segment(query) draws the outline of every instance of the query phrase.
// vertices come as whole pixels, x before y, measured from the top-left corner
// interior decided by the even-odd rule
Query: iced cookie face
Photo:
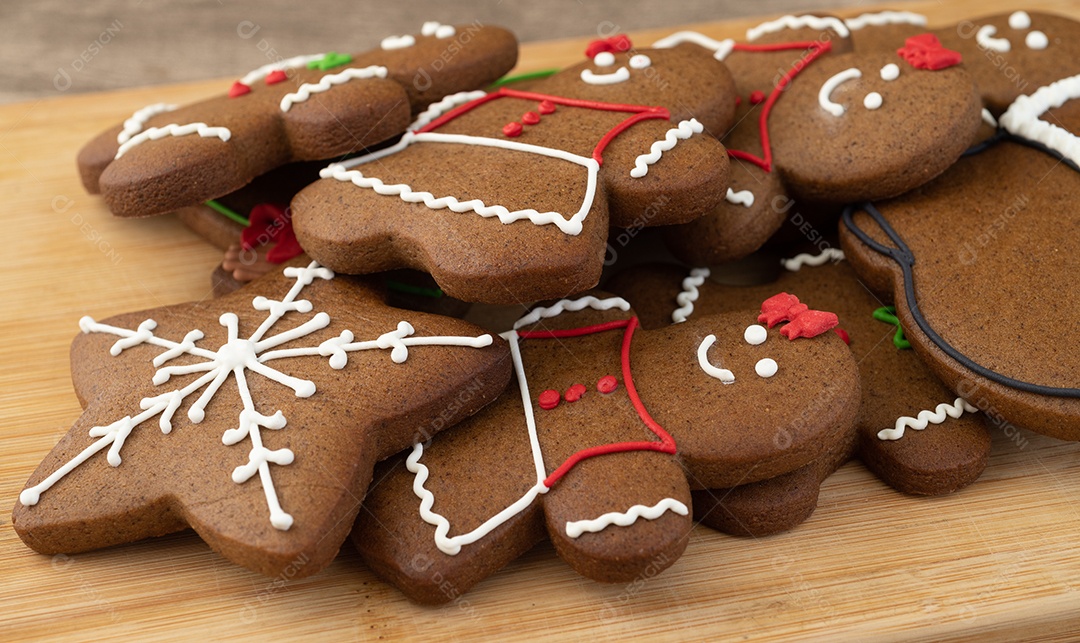
[[[1013,11],[974,20],[961,21],[956,26],[933,31],[946,46],[962,53],[965,66],[975,79],[988,109],[995,115],[1001,114],[1016,97],[1034,92],[1039,87],[1077,72],[1076,62],[1080,57],[1080,23],[1064,17],[1038,12]]]
[[[957,63],[960,55],[931,42],[917,41],[905,52],[907,58],[894,54],[847,54],[823,58],[801,74],[774,108],[771,124],[776,166],[793,194],[815,201],[837,203],[892,196],[908,191],[944,171],[971,143],[980,123],[981,104],[972,77]]]

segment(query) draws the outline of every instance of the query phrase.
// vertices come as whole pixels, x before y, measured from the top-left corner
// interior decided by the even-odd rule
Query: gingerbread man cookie
[[[214,300],[123,315],[100,322],[84,316],[71,352],[74,388],[85,409],[78,421],[31,475],[11,515],[15,530],[30,548],[45,554],[78,552],[193,528],[211,547],[233,562],[274,577],[291,564],[301,577],[314,573],[330,563],[346,536],[370,480],[375,463],[416,441],[418,426],[431,433],[473,414],[502,391],[511,375],[506,343],[465,322],[388,308],[370,283],[337,276],[317,264],[292,263],[239,293]]]
[[[233,192],[258,176],[286,163],[330,158],[361,150],[402,133],[413,115],[448,93],[486,86],[514,66],[517,54],[516,38],[499,27],[470,25],[455,26],[426,23],[421,34],[385,39],[378,48],[350,56],[336,52],[285,59],[262,66],[233,83],[227,94],[183,107],[158,103],[138,110],[122,124],[105,131],[81,150],[77,161],[84,185],[90,193],[101,193],[106,205],[118,216],[148,216],[195,204]]]
[[[1062,439],[1080,440],[1080,389],[1076,375],[1080,362],[1080,326],[1074,313],[1080,306],[1074,275],[1080,246],[1080,211],[1074,203],[1080,180],[1080,76],[1070,76],[1018,98],[1001,117],[1002,131],[993,139],[975,146],[939,179],[897,199],[848,208],[844,214],[840,240],[854,268],[871,288],[896,302],[896,314],[914,349],[934,372],[965,404],[979,409],[1007,433],[1019,426]]]
[[[859,396],[855,363],[839,336],[824,331],[836,318],[793,303],[787,294],[770,298],[761,312],[751,309],[644,332],[624,299],[598,293],[535,309],[503,335],[511,345],[517,381],[489,408],[428,443],[416,445],[406,459],[383,464],[352,537],[370,567],[417,602],[449,601],[440,584],[446,580],[462,593],[548,536],[559,554],[577,571],[598,581],[616,582],[634,579],[647,566],[671,565],[684,548],[691,523],[691,488],[735,487],[793,472],[823,457],[852,426]],[[743,338],[746,327],[755,329],[752,343]],[[790,322],[768,330],[757,323],[769,323]]]
[[[865,289],[838,249],[828,248],[816,254],[801,254],[782,261],[779,278],[760,285],[727,285],[710,278],[708,269],[698,268],[689,275],[679,266],[642,267],[619,274],[607,287],[635,301],[653,302],[647,309],[639,307],[639,314],[646,328],[671,323],[694,316],[740,309],[779,289],[800,294],[839,314],[839,325],[859,365],[862,399],[857,426],[859,458],[886,483],[903,492],[922,495],[938,495],[955,491],[977,480],[987,464],[991,443],[984,417],[945,387],[910,349],[893,313]],[[791,483],[792,494],[804,490],[804,485]],[[825,465],[817,470],[827,476],[832,471]],[[825,460],[834,468],[843,462]]]
[[[724,65],[702,50],[636,50],[624,35],[591,43],[587,61],[533,84],[531,92],[512,89],[452,95],[428,108],[393,147],[325,168],[322,179],[301,192],[294,201],[294,224],[300,244],[318,261],[345,273],[367,273],[405,266],[429,272],[447,293],[470,302],[513,303],[563,296],[595,286],[601,272],[609,226],[653,226],[689,221],[713,208],[726,193],[728,162],[722,146],[708,134],[722,132],[733,122],[735,97],[732,80]]]

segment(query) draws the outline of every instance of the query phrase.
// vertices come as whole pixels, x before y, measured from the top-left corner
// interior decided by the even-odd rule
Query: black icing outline
[[[943,352],[969,370],[984,378],[1010,388],[1045,396],[1071,398],[1080,398],[1080,388],[1052,387],[1014,379],[980,365],[956,349],[937,333],[923,315],[916,300],[912,268],[915,263],[915,256],[900,236],[889,224],[872,202],[867,201],[860,204],[849,205],[843,210],[842,219],[845,226],[863,243],[875,251],[890,258],[898,264],[902,270],[905,296],[910,313],[923,333]],[[964,152],[962,157],[978,154],[1003,141],[1018,143],[1049,154],[1080,173],[1080,167],[1074,162],[1042,144],[999,129],[992,137],[975,145]],[[853,215],[856,210],[865,211],[897,247],[892,248],[877,242],[855,224]]]

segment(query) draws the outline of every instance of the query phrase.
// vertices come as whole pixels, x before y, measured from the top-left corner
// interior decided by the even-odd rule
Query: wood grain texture
[[[603,586],[576,576],[543,544],[452,604],[436,609],[414,606],[367,571],[349,546],[327,570],[302,580],[264,578],[240,569],[214,554],[191,532],[72,557],[45,557],[26,549],[11,529],[9,512],[31,471],[80,413],[69,379],[68,346],[82,314],[98,317],[210,296],[208,277],[221,252],[198,239],[171,216],[139,221],[111,218],[97,198],[82,193],[74,167],[75,152],[90,137],[143,105],[158,101],[185,102],[222,91],[227,80],[0,106],[0,192],[11,257],[2,295],[11,310],[0,319],[3,367],[0,371],[0,604],[0,639],[189,639],[202,635],[255,639],[284,634],[298,638],[620,638],[632,635],[713,640],[739,638],[861,640],[1006,640],[1024,637],[1069,640],[1080,630],[1080,506],[1080,445],[997,429],[990,467],[979,482],[958,494],[941,498],[912,498],[894,492],[853,462],[824,483],[817,513],[794,532],[757,540],[738,539],[697,528],[685,555],[664,573],[625,585]],[[904,7],[929,14],[936,25],[1012,7],[1005,1],[913,4]],[[522,70],[565,64],[580,55],[583,39],[525,46]],[[755,20],[698,26],[712,36],[737,36]],[[1034,4],[1080,18],[1080,5],[1053,0]],[[635,34],[644,43],[664,32]]]

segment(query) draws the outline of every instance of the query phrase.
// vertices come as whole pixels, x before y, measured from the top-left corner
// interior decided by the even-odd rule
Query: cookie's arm
[[[608,188],[611,224],[617,227],[634,228],[690,222],[711,211],[725,199],[729,178],[729,161],[724,146],[714,138],[694,119],[673,124],[665,120],[650,120],[635,125],[614,139],[604,152],[604,161],[601,173]]]

